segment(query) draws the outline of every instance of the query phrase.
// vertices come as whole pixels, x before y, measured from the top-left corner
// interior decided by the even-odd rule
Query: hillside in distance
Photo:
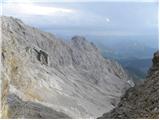
[[[144,79],[147,74],[147,72],[151,65],[152,64],[151,61],[153,53],[159,48],[155,46],[157,45],[149,45],[150,42],[151,41],[142,37],[141,39],[145,39],[147,41],[139,40],[140,38],[137,40],[136,40],[131,37],[130,39],[129,37],[123,38],[119,37],[121,38],[113,39],[109,38],[104,41],[101,42],[95,41],[95,43],[101,51],[102,55],[106,58],[117,60],[129,73],[134,79],[138,79],[140,80]],[[152,40],[152,44],[154,43]],[[156,41],[155,39],[154,41]]]
[[[145,36],[137,36],[139,37],[133,36],[116,37],[108,36],[110,37],[102,38],[97,38],[97,40],[94,40],[94,42],[101,51],[103,55],[104,56],[108,58],[119,60],[120,59],[152,59],[152,56],[154,52],[158,49],[158,38],[154,37],[155,38],[149,37],[148,38]]]
[[[118,60],[118,61],[123,67],[124,68],[126,69],[135,80],[141,80],[145,78],[147,74],[148,69],[151,67],[152,63],[152,59],[148,59],[150,58],[146,59],[126,59]]]
[[[2,118],[96,118],[105,112],[113,109],[118,103],[121,97],[127,89],[134,85],[134,84],[120,64],[113,60],[105,59],[95,45],[90,43],[83,36],[75,36],[70,41],[66,42],[58,38],[55,35],[48,33],[42,31],[24,24],[21,20],[11,17],[5,17],[1,17],[2,27],[1,31],[2,33],[2,64],[3,68],[1,72],[2,74],[2,111],[1,109]]]

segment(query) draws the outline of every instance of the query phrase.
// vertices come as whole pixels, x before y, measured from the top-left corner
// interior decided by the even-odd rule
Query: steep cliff
[[[138,118],[145,119],[143,118],[152,119],[158,119],[159,117],[159,54],[157,51],[154,55],[153,60],[152,59],[153,64],[149,71],[145,81],[142,85],[134,87],[135,88],[130,88],[122,98],[121,101],[117,107],[110,112],[105,114],[101,117],[99,117],[103,119],[108,118],[112,118],[131,119]]]
[[[43,32],[35,28],[26,25],[18,19],[10,17],[1,17],[2,25],[2,61],[3,68],[1,72],[2,74],[2,117],[5,118],[95,118],[101,115],[101,114],[114,108],[117,104],[120,98],[128,88],[132,85],[126,73],[120,65],[114,61],[107,60],[102,57],[99,51],[94,44],[89,43],[84,37],[78,36],[73,37],[71,41],[67,43],[49,33]]]

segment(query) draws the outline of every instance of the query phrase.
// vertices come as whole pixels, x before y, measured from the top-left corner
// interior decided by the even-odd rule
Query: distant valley
[[[118,61],[129,73],[135,80],[140,79],[138,80],[144,79],[147,74],[147,72],[151,66],[152,64],[152,59],[148,59],[150,58],[146,59],[131,59],[133,60],[129,59],[119,60]]]
[[[108,40],[107,42],[107,39],[105,43],[96,41],[95,42],[100,50],[101,50],[102,55],[107,59],[112,59],[118,61],[128,72],[131,76],[132,77],[136,80],[140,80],[144,79],[147,74],[148,69],[151,67],[152,63],[152,56],[154,52],[155,51],[159,48],[155,46],[150,46],[146,44],[142,41],[141,42],[137,40],[138,41],[134,40],[113,40],[115,41]]]

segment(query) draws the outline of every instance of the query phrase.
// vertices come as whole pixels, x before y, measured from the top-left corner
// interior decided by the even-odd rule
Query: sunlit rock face
[[[1,70],[2,76],[2,117],[5,118],[95,118],[99,116],[103,113],[112,109],[117,105],[119,99],[130,86],[131,82],[126,73],[118,63],[114,61],[104,59],[95,45],[88,42],[84,37],[78,36],[73,37],[72,40],[66,43],[52,34],[44,32],[32,27],[26,25],[20,20],[10,17],[1,17],[2,27],[1,31],[2,33],[2,55],[1,53],[3,69]]]
[[[140,85],[129,89],[123,97],[122,97],[120,102],[117,107],[110,112],[103,114],[104,115],[98,118],[105,119],[127,119],[158,119],[159,117],[159,52],[155,52],[152,61],[153,62],[152,66],[149,70],[148,74],[144,82],[145,83]]]

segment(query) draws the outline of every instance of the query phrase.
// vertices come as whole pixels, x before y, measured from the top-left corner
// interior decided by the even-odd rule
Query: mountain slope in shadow
[[[151,119],[158,119],[159,117],[159,52],[156,52],[152,60],[153,64],[149,71],[145,81],[144,84],[134,87],[129,89],[123,97],[122,97],[120,102],[117,107],[110,112],[103,114],[103,116],[98,118],[104,119],[108,118],[128,119],[135,119],[139,118],[144,119],[144,118]]]

